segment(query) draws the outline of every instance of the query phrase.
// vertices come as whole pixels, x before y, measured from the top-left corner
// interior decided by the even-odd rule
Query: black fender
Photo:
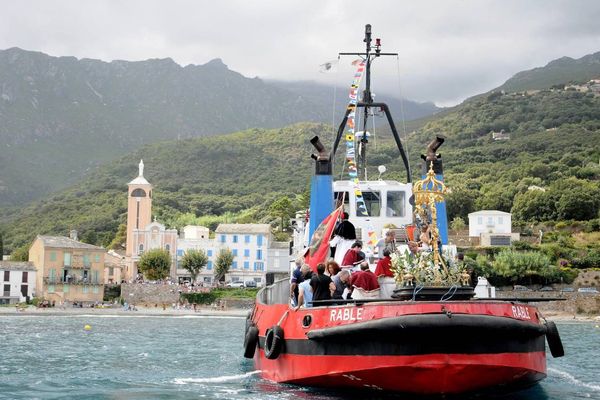
[[[259,330],[255,325],[251,325],[246,329],[246,333],[244,339],[244,358],[253,358],[255,353],[256,347],[258,343],[259,337]]]
[[[279,325],[275,325],[268,330],[267,329],[264,346],[265,357],[268,359],[275,359],[279,356],[281,352],[283,347],[284,337],[284,333],[283,329]]]
[[[554,322],[548,320],[545,325],[546,325],[546,338],[551,353],[554,358],[558,358],[564,356],[564,350],[562,342],[557,328]]]

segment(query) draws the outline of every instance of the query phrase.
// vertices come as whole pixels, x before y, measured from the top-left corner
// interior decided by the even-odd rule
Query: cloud
[[[408,98],[424,101],[431,100],[441,104],[453,104],[469,96],[495,87],[518,71],[544,65],[551,60],[566,55],[576,58],[600,50],[600,3],[592,0],[558,1],[411,1],[373,0],[366,3],[354,0],[252,1],[231,0],[216,2],[185,0],[137,0],[131,1],[22,0],[4,3],[0,17],[0,48],[18,47],[45,52],[52,55],[69,55],[107,60],[119,59],[134,60],[169,57],[181,64],[203,64],[214,58],[221,58],[230,68],[248,76],[293,80],[311,79],[344,84],[350,79],[351,67],[341,68],[336,76],[319,74],[319,65],[336,57],[338,51],[362,51],[364,23],[372,23],[374,36],[383,38],[384,51],[398,51],[398,58],[377,61],[374,89],[381,92],[401,92]]]

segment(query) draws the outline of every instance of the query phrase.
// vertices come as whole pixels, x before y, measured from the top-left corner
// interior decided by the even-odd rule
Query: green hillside
[[[600,207],[600,97],[572,91],[552,90],[525,96],[496,93],[470,101],[429,122],[409,137],[407,145],[413,167],[413,179],[418,178],[419,154],[436,134],[446,134],[447,140],[441,150],[445,162],[446,180],[452,191],[448,198],[449,217],[453,218],[478,209],[496,209],[514,212],[515,219],[523,221],[556,220],[597,220]],[[270,221],[267,208],[273,200],[285,194],[295,198],[306,190],[313,170],[308,139],[317,133],[330,145],[332,129],[324,125],[305,123],[272,130],[253,129],[233,134],[160,143],[147,146],[111,164],[97,168],[85,181],[12,214],[12,221],[4,227],[5,251],[29,242],[38,233],[66,234],[69,229],[78,229],[83,236],[92,231],[94,242],[108,244],[121,223],[125,221],[126,184],[136,176],[139,159],[143,158],[146,165],[145,177],[155,186],[155,212],[160,220],[170,224],[186,212],[197,216],[244,211],[245,221]],[[369,160],[373,167],[370,176],[376,176],[376,165],[384,164],[389,168],[385,178],[405,180],[401,161],[388,136],[379,135],[371,140]],[[491,130],[510,133],[510,141],[492,141]],[[343,175],[342,154],[338,154],[334,176]]]
[[[569,57],[563,57],[552,61],[545,66],[525,71],[519,72],[508,80],[496,90],[502,90],[510,92],[522,91],[540,89],[548,89],[555,85],[565,84],[571,82],[582,83],[594,78],[600,78],[600,51],[577,59],[573,59]]]

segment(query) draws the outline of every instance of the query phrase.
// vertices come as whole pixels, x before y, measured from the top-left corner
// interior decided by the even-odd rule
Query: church
[[[234,257],[229,273],[225,276],[225,281],[233,284],[254,281],[258,287],[267,284],[267,274],[285,276],[289,275],[291,260],[289,242],[278,242],[273,240],[270,224],[220,224],[217,228],[213,239],[209,237],[208,228],[196,226],[184,226],[180,235],[176,229],[167,229],[164,225],[152,218],[152,207],[153,187],[144,176],[144,163],[141,159],[138,170],[138,176],[128,184],[127,235],[125,261],[126,265],[125,280],[129,282],[135,280],[138,275],[137,265],[144,252],[153,249],[164,249],[171,255],[170,279],[176,282],[190,281],[190,274],[180,266],[181,260],[187,250],[192,249],[202,250],[208,255],[208,263],[197,278],[199,282],[209,286],[214,283],[214,265],[218,252],[222,249],[229,249]]]

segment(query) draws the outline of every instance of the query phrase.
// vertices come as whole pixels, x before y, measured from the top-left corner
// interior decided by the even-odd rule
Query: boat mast
[[[374,107],[378,107],[385,112],[390,127],[404,164],[407,174],[407,183],[411,183],[411,172],[407,156],[404,150],[387,104],[383,103],[374,103],[371,91],[371,75],[370,71],[371,63],[375,58],[382,56],[398,56],[398,53],[385,53],[381,52],[381,41],[379,38],[375,39],[374,53],[372,52],[371,25],[367,24],[365,27],[365,36],[364,41],[366,45],[366,51],[362,53],[347,52],[339,53],[340,56],[360,56],[365,62],[366,73],[365,76],[365,87],[363,94],[362,101],[358,102],[356,106],[364,108],[363,130],[363,134],[360,141],[357,166],[360,180],[360,171],[362,170],[364,179],[366,180],[367,163],[366,156],[366,150],[368,139],[366,135],[367,123],[370,109]],[[350,110],[346,110],[345,115],[338,129],[338,131],[331,154],[332,160],[335,154],[346,125]]]

